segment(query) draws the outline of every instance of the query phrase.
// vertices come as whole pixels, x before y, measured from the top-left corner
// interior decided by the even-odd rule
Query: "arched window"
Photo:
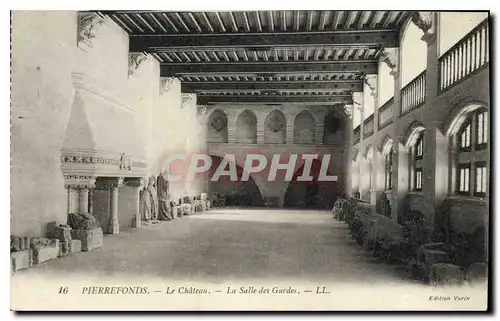
[[[286,119],[284,115],[281,111],[277,110],[273,110],[273,111],[269,113],[265,120],[264,137],[264,142],[267,144],[271,143],[275,143],[284,144],[286,141]]]
[[[208,129],[207,141],[209,142],[224,143],[228,143],[228,132],[227,123],[228,125],[227,115],[223,111],[219,110],[214,110],[210,115],[208,122],[207,131]]]
[[[488,143],[488,113],[486,109],[482,108],[468,114],[455,135],[456,165],[456,185],[455,189],[456,193],[460,195],[485,197],[487,195],[488,185],[487,156],[485,149]]]
[[[393,161],[393,156],[394,152],[393,147],[393,143],[392,139],[389,139],[384,145],[382,152],[382,153],[384,157],[384,190],[388,191],[393,189],[392,188],[392,183]]]
[[[423,150],[424,138],[423,131],[412,146],[410,151],[412,167],[412,187],[414,191],[422,191],[423,179],[423,154],[424,156]]]

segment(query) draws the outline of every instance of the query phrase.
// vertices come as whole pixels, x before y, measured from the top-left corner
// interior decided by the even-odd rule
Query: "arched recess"
[[[381,154],[384,155],[393,147],[393,139],[388,135],[386,135],[380,143],[378,148]]]
[[[223,111],[216,109],[210,115],[208,120],[207,133],[207,141],[217,143],[228,143],[228,120],[227,116]]]
[[[401,89],[405,86],[423,71],[427,68],[427,43],[421,39],[424,34],[422,30],[418,27],[417,27],[410,19],[405,26],[402,33],[400,51],[400,60],[401,66],[400,70],[401,84]]]
[[[341,142],[345,139],[345,122],[344,117],[342,117],[335,111],[331,110],[325,117],[324,121],[323,144],[327,144],[325,145]]]
[[[267,144],[282,144],[286,143],[286,118],[282,112],[278,110],[272,110],[268,115],[265,120],[264,137],[264,142]]]
[[[311,181],[299,181],[297,177],[302,176],[304,169],[304,165],[297,169],[288,185],[288,187],[285,193],[284,203],[284,207],[308,208],[325,209],[331,209],[339,194],[337,187],[337,182],[333,181],[323,181],[319,180],[320,169],[322,164],[320,160],[315,159],[312,163],[310,174],[313,177]],[[329,170],[326,175],[333,175]]]
[[[412,123],[411,123],[407,130],[405,132],[403,140],[405,148],[408,149],[415,144],[416,140],[422,135],[423,131],[425,131],[425,127],[421,122],[417,121],[416,121]]]
[[[257,143],[257,119],[254,113],[248,110],[244,110],[238,117],[236,123],[236,143]]]
[[[476,111],[481,108],[488,109],[487,103],[474,101],[475,102],[469,102],[463,105],[459,106],[454,109],[449,117],[445,123],[444,134],[449,137],[457,133],[460,128],[470,113]]]
[[[222,160],[221,156],[209,155],[212,159],[212,164],[210,168],[207,172],[208,187],[211,194],[224,194],[226,198],[226,205],[231,206],[264,206],[264,202],[260,190],[251,175],[247,181],[242,181],[243,168],[236,163],[237,181],[231,181],[229,176],[221,176],[218,180],[214,181],[211,180],[215,172],[220,165]],[[228,166],[224,169],[228,171]]]
[[[313,144],[314,142],[315,124],[315,120],[311,113],[307,110],[303,110],[295,117],[294,126],[294,144]]]

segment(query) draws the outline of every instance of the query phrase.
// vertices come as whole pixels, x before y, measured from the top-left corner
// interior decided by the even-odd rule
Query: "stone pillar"
[[[228,134],[228,143],[236,143],[236,128],[238,113],[231,112],[233,111],[231,110],[225,110],[227,117],[228,122],[227,126]]]
[[[352,161],[353,139],[353,120],[352,122],[353,105],[345,105],[344,108],[346,115],[345,120],[346,124],[345,129],[346,127],[346,138],[344,150],[345,158],[344,156],[345,162],[344,166],[345,170],[344,175],[344,192],[347,196],[352,194],[352,165],[353,159]]]
[[[314,136],[314,140],[315,144],[319,145],[323,145],[324,127],[324,120],[326,116],[327,115],[323,112],[319,113],[320,112],[315,113],[316,119]]]
[[[257,123],[256,126],[257,144],[264,144],[265,136],[265,116],[267,116],[267,114],[265,113],[257,112],[256,119]]]
[[[110,182],[110,210],[109,223],[108,228],[109,234],[118,234],[119,232],[118,206],[119,188],[123,183],[123,178],[117,178],[113,180],[115,181]]]
[[[145,180],[142,178],[137,178],[135,179],[131,179],[127,180],[127,184],[135,189],[134,209],[135,214],[133,224],[132,222],[132,227],[138,228],[141,227],[142,218],[140,206],[141,204],[141,190],[143,189]]]
[[[86,187],[81,187],[79,190],[79,212],[82,213],[89,213],[88,207],[89,197],[89,189]]]
[[[296,113],[290,113],[286,111],[285,109],[284,114],[286,118],[286,144],[293,144],[294,142],[294,125]]]

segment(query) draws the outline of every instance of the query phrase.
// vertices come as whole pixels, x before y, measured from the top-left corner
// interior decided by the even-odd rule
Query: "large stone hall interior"
[[[124,271],[181,277],[222,278],[232,275],[254,277],[277,275],[365,280],[376,274],[381,278],[418,279],[435,283],[472,282],[487,275],[488,260],[490,139],[489,120],[490,99],[489,12],[337,11],[236,11],[214,12],[124,11],[12,11],[11,40],[11,258],[14,274],[46,271]],[[298,154],[331,155],[326,170],[335,180],[325,182],[318,179],[321,157],[312,162],[312,180],[304,183],[298,178],[306,169],[298,162],[287,179],[282,168],[273,182],[261,173],[251,173],[248,180],[242,180],[245,156],[252,153],[270,156]],[[169,182],[164,161],[173,155],[208,154],[213,161],[210,171],[193,179]],[[235,155],[239,180],[209,180],[215,169],[230,154]]]

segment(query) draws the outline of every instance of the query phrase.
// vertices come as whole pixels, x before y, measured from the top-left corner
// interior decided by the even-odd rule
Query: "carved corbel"
[[[363,109],[362,108],[362,93],[360,92],[354,92],[352,95],[353,107],[358,109],[359,110]]]
[[[139,67],[150,58],[150,55],[149,55],[145,53],[129,53],[129,77],[131,77],[135,75],[136,74]]]
[[[174,82],[175,78],[171,77],[161,77],[160,80],[160,95],[162,95],[170,91]]]
[[[343,106],[344,110],[345,113],[349,119],[352,119],[353,109],[353,105],[345,105]]]
[[[421,39],[427,43],[430,43],[434,41],[436,36],[435,27],[435,13],[431,12],[411,12],[411,21],[420,29],[424,32],[424,34]]]
[[[78,27],[77,46],[82,49],[92,48],[92,42],[95,38],[97,34],[99,28],[104,22],[104,18],[100,14],[93,12],[78,12]]]
[[[197,105],[197,114],[198,116],[202,116],[206,114],[207,112],[207,106],[205,105]]]
[[[398,49],[396,48],[383,48],[380,59],[382,63],[383,62],[391,69],[390,73],[393,77],[397,77],[398,75],[399,70],[398,63]]]
[[[377,95],[377,75],[366,75],[364,81],[364,82],[369,88],[371,92],[371,96],[376,97]]]
[[[192,102],[196,100],[196,94],[188,93],[182,93],[182,100],[181,109],[185,108],[187,106],[192,103]]]

